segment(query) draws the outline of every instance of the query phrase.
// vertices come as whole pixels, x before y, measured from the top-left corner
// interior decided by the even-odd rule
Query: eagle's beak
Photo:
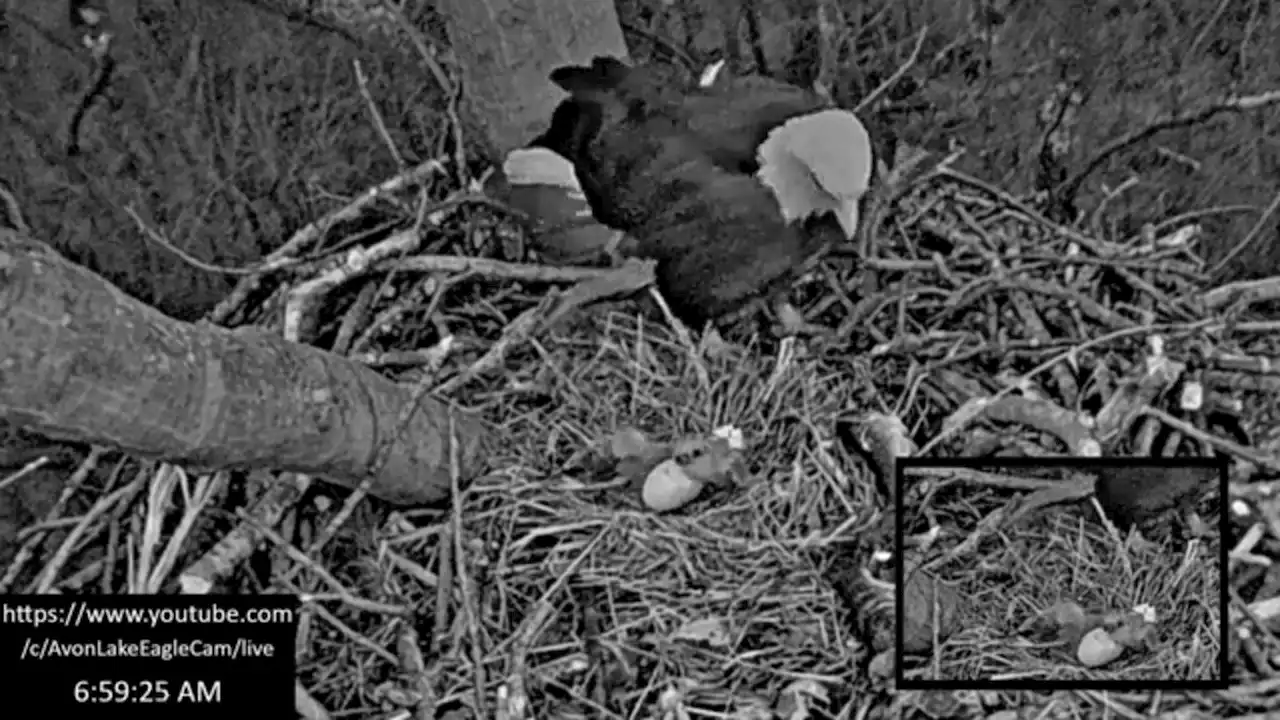
[[[840,203],[835,212],[837,221],[846,234],[847,238],[852,239],[855,235],[857,230],[859,219],[859,203],[855,200],[845,200]]]

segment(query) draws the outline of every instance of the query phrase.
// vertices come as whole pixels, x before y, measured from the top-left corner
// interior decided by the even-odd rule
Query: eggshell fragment
[[[694,499],[702,491],[703,483],[691,478],[680,464],[672,460],[666,460],[656,465],[646,478],[642,490],[642,500],[648,508],[659,512],[673,510],[683,506]]]

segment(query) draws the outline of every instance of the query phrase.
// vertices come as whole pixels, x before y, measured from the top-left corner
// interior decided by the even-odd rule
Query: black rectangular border
[[[1228,545],[1230,500],[1228,491],[1229,463],[1227,458],[1100,457],[1047,456],[1020,458],[946,458],[898,457],[895,463],[895,554],[899,560],[896,564],[894,601],[895,613],[894,681],[897,690],[1024,690],[1047,691],[1077,690],[1146,691],[1222,690],[1230,687],[1230,646]],[[1219,658],[1220,680],[1167,680],[1135,681],[1113,680],[1048,681],[1041,680],[985,681],[905,679],[903,666],[905,611],[903,599],[904,568],[905,470],[913,468],[1020,468],[1043,467],[1048,465],[1086,471],[1100,467],[1131,466],[1170,468],[1187,466],[1215,468],[1219,470],[1219,491],[1221,499],[1219,517],[1220,548],[1219,567],[1220,653]]]
[[[98,718],[232,718],[244,715],[275,717],[294,710],[297,667],[295,648],[301,610],[299,596],[282,594],[227,595],[144,594],[84,595],[44,595],[0,594],[0,605],[37,607],[65,612],[60,619],[37,625],[17,619],[0,623],[0,669],[12,687],[40,687],[40,708],[55,717]],[[270,658],[219,658],[167,659],[135,657],[124,659],[100,657],[21,658],[20,652],[27,639],[55,638],[66,643],[80,643],[148,640],[213,641],[236,637],[250,637],[257,643],[274,645],[277,653]],[[216,606],[226,610],[289,610],[291,619],[281,622],[195,622],[192,617],[158,622],[87,622],[79,613],[114,608],[185,611],[190,608],[209,609]],[[220,682],[222,695],[217,702],[189,701],[180,696],[181,685],[188,681]],[[167,682],[170,690],[162,701],[154,692],[155,682]],[[114,692],[115,682],[124,682],[127,692]],[[78,696],[77,689],[90,691]]]

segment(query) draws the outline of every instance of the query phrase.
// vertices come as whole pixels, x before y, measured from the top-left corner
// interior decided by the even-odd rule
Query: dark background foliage
[[[229,286],[229,279],[196,269],[146,241],[123,209],[129,205],[197,258],[223,265],[249,264],[301,226],[395,171],[396,163],[377,136],[356,86],[352,62],[359,59],[392,137],[411,163],[450,153],[441,95],[426,69],[402,43],[359,37],[271,2],[139,0],[113,4],[123,69],[84,123],[79,156],[65,157],[66,126],[94,70],[56,3],[10,2],[0,86],[0,156],[8,158],[3,177],[18,198],[37,236],[169,314],[192,320],[206,312]],[[1078,103],[1059,125],[1067,150],[1061,170],[1074,173],[1110,141],[1164,118],[1193,111],[1228,96],[1280,88],[1280,17],[1266,0],[1216,1],[982,2],[923,0],[842,1],[830,88],[839,101],[855,102],[909,59],[920,31],[927,29],[917,60],[896,85],[872,126],[881,134],[934,149],[967,148],[960,168],[1015,193],[1029,193],[1045,182],[1040,152],[1052,127],[1040,118],[1073,92]],[[1097,226],[1110,240],[1125,240],[1146,224],[1207,208],[1203,252],[1215,261],[1246,236],[1279,188],[1277,109],[1265,108],[1165,131],[1112,156],[1084,181],[1074,206],[1087,218],[1108,192],[1133,177],[1136,182],[1106,204]],[[740,70],[761,70],[805,84],[817,75],[819,42],[813,4],[766,0],[746,4],[754,21],[737,18],[742,5],[726,0],[622,0],[618,8],[633,54],[699,66],[728,53]],[[1263,234],[1228,268],[1232,277],[1274,272],[1280,257],[1274,216]],[[413,19],[448,53],[428,3],[421,3]]]

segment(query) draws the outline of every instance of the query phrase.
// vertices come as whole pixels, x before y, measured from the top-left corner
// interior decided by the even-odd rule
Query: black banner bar
[[[280,595],[247,596],[133,595],[88,596],[0,595],[0,662],[7,687],[38,689],[39,705],[47,712],[66,712],[67,716],[88,719],[128,716],[133,718],[209,717],[227,718],[232,712],[264,717],[292,717],[294,712],[295,642],[299,603],[295,597]]]

